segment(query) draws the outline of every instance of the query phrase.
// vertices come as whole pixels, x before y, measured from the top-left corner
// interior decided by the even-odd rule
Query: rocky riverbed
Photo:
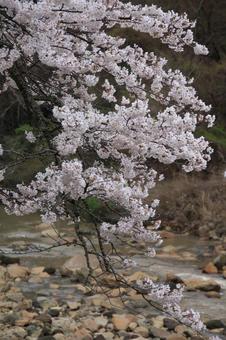
[[[26,339],[30,340],[41,339],[55,339],[102,340],[151,339],[184,340],[188,339],[199,340],[198,336],[189,329],[155,310],[131,289],[119,288],[111,282],[111,288],[108,292],[107,296],[102,293],[106,282],[101,286],[90,287],[85,282],[86,269],[82,251],[74,247],[60,247],[49,252],[12,256],[1,256],[0,261],[0,340],[19,339]],[[186,287],[183,305],[200,311],[209,331],[220,336],[222,339],[226,338],[226,258],[223,244],[192,238],[188,236],[179,236],[163,230],[162,235],[165,241],[156,258],[150,260],[143,257],[138,247],[136,254],[130,254],[137,261],[137,267],[123,272],[129,282],[133,282],[148,275],[154,280],[163,280],[173,284],[181,281]],[[6,228],[7,223],[4,224],[5,232],[0,242],[2,250],[9,251],[9,244],[18,254],[26,248],[28,243],[45,246],[53,244],[55,236],[53,230],[49,226],[37,224],[38,220],[34,219],[22,227],[14,230]],[[69,237],[73,237],[73,230],[68,226],[60,230]]]

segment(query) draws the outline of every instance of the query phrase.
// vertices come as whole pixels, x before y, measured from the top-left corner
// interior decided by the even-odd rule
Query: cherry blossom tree
[[[116,251],[118,242],[134,241],[145,243],[147,256],[153,257],[161,241],[158,231],[160,224],[155,215],[159,200],[146,204],[150,191],[163,177],[152,164],[160,163],[171,164],[178,161],[186,172],[205,169],[212,150],[204,138],[195,136],[196,126],[201,122],[211,126],[215,118],[209,114],[210,107],[198,98],[191,79],[187,79],[179,70],[173,70],[167,67],[167,60],[144,50],[137,45],[131,46],[122,38],[113,33],[115,28],[130,28],[136,31],[149,34],[151,38],[156,38],[176,52],[182,52],[186,49],[193,49],[195,54],[208,54],[207,48],[194,41],[193,34],[194,22],[189,20],[186,14],[179,15],[173,11],[166,12],[155,6],[143,6],[112,0],[42,0],[38,1],[0,0],[0,58],[1,92],[10,91],[21,98],[22,104],[29,114],[33,123],[33,131],[26,131],[24,136],[34,147],[34,153],[18,155],[17,163],[27,158],[45,156],[49,163],[43,171],[36,173],[31,183],[19,183],[13,190],[6,187],[7,172],[16,164],[9,164],[0,170],[0,198],[8,213],[21,215],[39,212],[43,221],[52,224],[60,219],[73,221],[76,235],[75,244],[83,247],[89,267],[89,255],[95,254],[102,270],[113,274],[119,279],[120,275],[115,266],[115,261],[123,267],[135,265],[134,260]],[[136,284],[135,289],[144,292],[150,300],[160,302],[164,311],[197,330],[205,330],[198,314],[192,310],[182,311],[179,304],[183,289],[179,286],[172,290],[167,284],[153,282],[148,278]],[[117,220],[112,221],[97,214],[90,209],[86,200],[93,197],[102,202],[104,208],[117,212]],[[96,242],[82,231],[82,217],[84,212],[93,220]],[[5,145],[0,145],[0,157],[9,151]],[[48,107],[48,114],[43,108]]]

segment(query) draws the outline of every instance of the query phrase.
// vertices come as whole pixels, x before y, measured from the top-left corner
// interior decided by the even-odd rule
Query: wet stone
[[[176,320],[168,318],[164,318],[163,323],[164,327],[168,329],[169,330],[174,330],[177,325],[179,325],[179,324]]]
[[[215,258],[214,263],[216,267],[220,270],[222,270],[225,265],[226,267],[226,254],[223,254],[219,255],[219,256]]]
[[[20,258],[16,257],[12,257],[4,255],[0,255],[0,264],[3,265],[7,266],[11,264],[19,264],[20,262]]]
[[[51,319],[50,315],[43,313],[45,314],[41,314],[36,317],[36,320],[38,320],[44,323],[50,323],[50,324],[52,323],[52,319]]]
[[[150,334],[154,337],[159,338],[164,340],[168,338],[171,334],[168,331],[154,327],[150,327]]]
[[[56,308],[58,307],[54,308],[55,307],[51,308],[48,310],[48,314],[53,317],[55,317],[59,316],[61,309],[62,308]]]
[[[214,320],[210,320],[206,322],[206,327],[211,330],[213,329],[217,329],[222,328],[226,329],[226,322],[225,322],[221,320],[216,319]]]

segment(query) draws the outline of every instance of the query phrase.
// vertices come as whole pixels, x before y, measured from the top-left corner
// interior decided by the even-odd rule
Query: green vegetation
[[[214,126],[213,128],[206,130],[208,129],[199,129],[198,131],[198,135],[203,136],[209,141],[214,143],[217,145],[223,147],[226,151],[226,130],[221,126]]]

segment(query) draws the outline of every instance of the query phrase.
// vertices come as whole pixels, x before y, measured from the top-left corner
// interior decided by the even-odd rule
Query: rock
[[[44,296],[38,296],[36,300],[36,303],[38,303],[38,305],[34,306],[42,309],[45,311],[46,311],[53,307],[58,307],[58,302],[53,298],[50,299]]]
[[[108,325],[108,320],[107,318],[103,316],[98,316],[100,317],[96,317],[95,320],[96,324],[100,327],[106,327],[107,323]]]
[[[77,330],[76,331],[74,334],[76,340],[93,340],[93,338],[89,332],[84,328],[81,328]]]
[[[176,320],[168,318],[164,318],[163,322],[163,326],[169,330],[174,330],[177,325],[179,325],[179,324]]]
[[[76,275],[76,274],[78,271],[82,273],[85,270],[83,269],[87,269],[87,265],[85,256],[81,254],[78,254],[66,261],[60,269],[60,272],[62,276],[70,277],[71,276]],[[91,266],[94,267],[98,265],[98,262],[96,257],[94,256],[90,256]]]
[[[10,327],[12,328],[4,329],[3,332],[0,332],[0,336],[1,340],[12,340],[23,339],[27,336],[27,332],[21,327]]]
[[[29,274],[29,269],[27,267],[16,264],[15,264],[8,265],[7,270],[7,271],[10,277],[14,279],[17,278],[26,278]]]
[[[144,338],[148,338],[149,334],[149,329],[143,326],[140,326],[135,329],[135,333],[136,333],[144,337]]]
[[[180,325],[179,323],[179,325],[175,327],[175,332],[179,334],[185,334],[187,332],[188,328],[188,327],[184,325]]]
[[[107,286],[112,288],[116,288],[120,286],[119,282],[117,280],[113,274],[111,274],[105,273],[104,275],[103,273],[99,279],[99,283],[101,281],[100,285]]]
[[[136,321],[136,317],[134,315],[130,314],[114,314],[112,317],[112,322],[116,330],[126,330],[131,322],[132,322]]]
[[[188,339],[184,336],[179,334],[173,334],[169,336],[168,335],[167,340],[184,340]]]
[[[181,278],[173,273],[167,273],[166,276],[166,281],[170,283],[172,283],[176,285],[177,284],[182,284],[184,283],[182,278]]]
[[[15,325],[23,327],[29,325],[37,314],[36,313],[32,313],[25,310],[23,312],[22,310],[21,317],[15,321]]]
[[[221,298],[221,294],[218,292],[214,291],[210,291],[205,294],[208,298]]]
[[[203,269],[203,272],[209,274],[214,274],[218,273],[218,269],[217,268],[214,264],[213,262],[210,262],[206,264]]]
[[[222,254],[220,255],[214,259],[214,265],[220,270],[222,270],[225,265],[226,267],[226,254]]]
[[[85,286],[81,284],[76,284],[74,287],[79,291],[84,294],[86,294],[90,293],[91,289],[90,287]]]
[[[167,253],[176,253],[177,248],[175,246],[171,245],[168,245],[161,248],[161,250],[162,252]]]
[[[54,334],[54,339],[57,340],[67,340],[66,336],[61,333],[56,333],[58,334]]]
[[[56,272],[56,268],[52,267],[45,267],[44,270],[44,272],[49,273],[47,274],[52,275]]]
[[[15,326],[16,322],[17,319],[19,318],[18,313],[10,313],[4,316],[3,314],[3,319],[0,320],[3,324],[7,324],[11,326]]]
[[[7,269],[5,267],[1,266],[0,267],[0,280],[2,280],[4,282],[6,278],[7,273]]]
[[[46,223],[40,223],[40,224],[35,226],[35,230],[36,229],[39,231],[43,231],[43,230],[51,228],[51,225]]]
[[[111,291],[107,293],[107,296],[112,297],[119,297],[126,294],[126,289],[124,288],[114,288],[110,290]],[[102,289],[100,286],[101,290],[102,290]]]
[[[53,317],[58,317],[62,309],[61,307],[53,307],[48,310],[48,314]]]
[[[3,265],[8,266],[6,265],[13,264],[17,264],[15,263],[19,264],[20,263],[20,259],[17,257],[13,257],[2,255],[0,255],[0,264]]]
[[[115,339],[114,334],[111,332],[104,332],[100,334],[97,334],[94,339],[97,340],[110,340]]]
[[[164,317],[160,315],[156,317],[151,319],[152,323],[152,326],[156,328],[162,328],[163,326],[164,321]]]
[[[197,257],[196,255],[192,253],[187,251],[183,251],[181,254],[183,258],[187,260],[188,261],[194,261],[198,258]]]
[[[59,236],[57,232],[54,228],[50,227],[50,228],[42,230],[41,233],[41,235],[42,237],[53,238],[54,240],[58,238],[58,236]]]
[[[61,330],[66,333],[70,331],[73,332],[76,330],[77,330],[77,323],[72,319],[68,317],[59,317],[56,319],[52,319],[52,329],[55,330]]]
[[[49,324],[47,323],[51,324],[52,323],[52,319],[51,319],[50,315],[47,314],[47,313],[43,313],[39,315],[36,317],[36,320],[43,322],[45,325],[45,323]]]
[[[33,267],[30,272],[31,275],[39,275],[44,272],[44,266],[39,266],[41,267]]]
[[[138,325],[136,322],[131,322],[128,327],[129,330],[134,331],[135,329],[136,327],[137,329]]]
[[[96,334],[94,338],[94,340],[106,340],[106,337],[102,334],[104,333],[100,334]],[[112,338],[111,339],[115,336],[112,334]]]
[[[92,332],[93,332],[97,331],[99,327],[94,319],[90,318],[88,318],[82,321],[82,323],[83,327],[91,331]]]
[[[49,274],[45,271],[45,267],[35,267],[31,269],[31,275],[38,276],[41,278],[49,277]]]
[[[164,230],[163,230],[159,232],[161,237],[161,238],[166,239],[172,239],[176,237],[177,235],[172,232]]]
[[[120,308],[124,307],[124,306],[120,298],[116,298],[106,299],[106,297],[102,294],[98,294],[88,297],[86,297],[84,302],[89,303],[94,306],[99,307],[103,307],[111,310],[112,308],[112,306]]]
[[[60,285],[55,283],[50,283],[49,285],[50,289],[59,289],[60,287]]]
[[[81,307],[81,303],[76,301],[67,301],[67,305],[70,309],[71,310],[77,310]]]
[[[154,276],[149,276],[151,275],[144,272],[138,271],[127,277],[126,278],[126,279],[129,284],[134,283],[135,283],[139,280],[143,280],[143,279],[148,277],[153,281],[157,281],[158,279],[158,277],[153,275]]]
[[[194,278],[190,279],[188,278],[184,278],[183,281],[188,290],[194,290],[196,289],[204,291],[215,291],[219,292],[221,290],[221,286],[215,281],[213,280],[209,280],[202,278]]]
[[[151,335],[156,338],[165,339],[167,339],[171,334],[165,330],[164,329],[160,329],[155,327],[150,327],[150,331],[149,329]]]
[[[211,330],[213,329],[217,329],[222,328],[226,329],[226,322],[223,321],[218,319],[214,319],[216,320],[210,320],[205,323],[207,328]]]

